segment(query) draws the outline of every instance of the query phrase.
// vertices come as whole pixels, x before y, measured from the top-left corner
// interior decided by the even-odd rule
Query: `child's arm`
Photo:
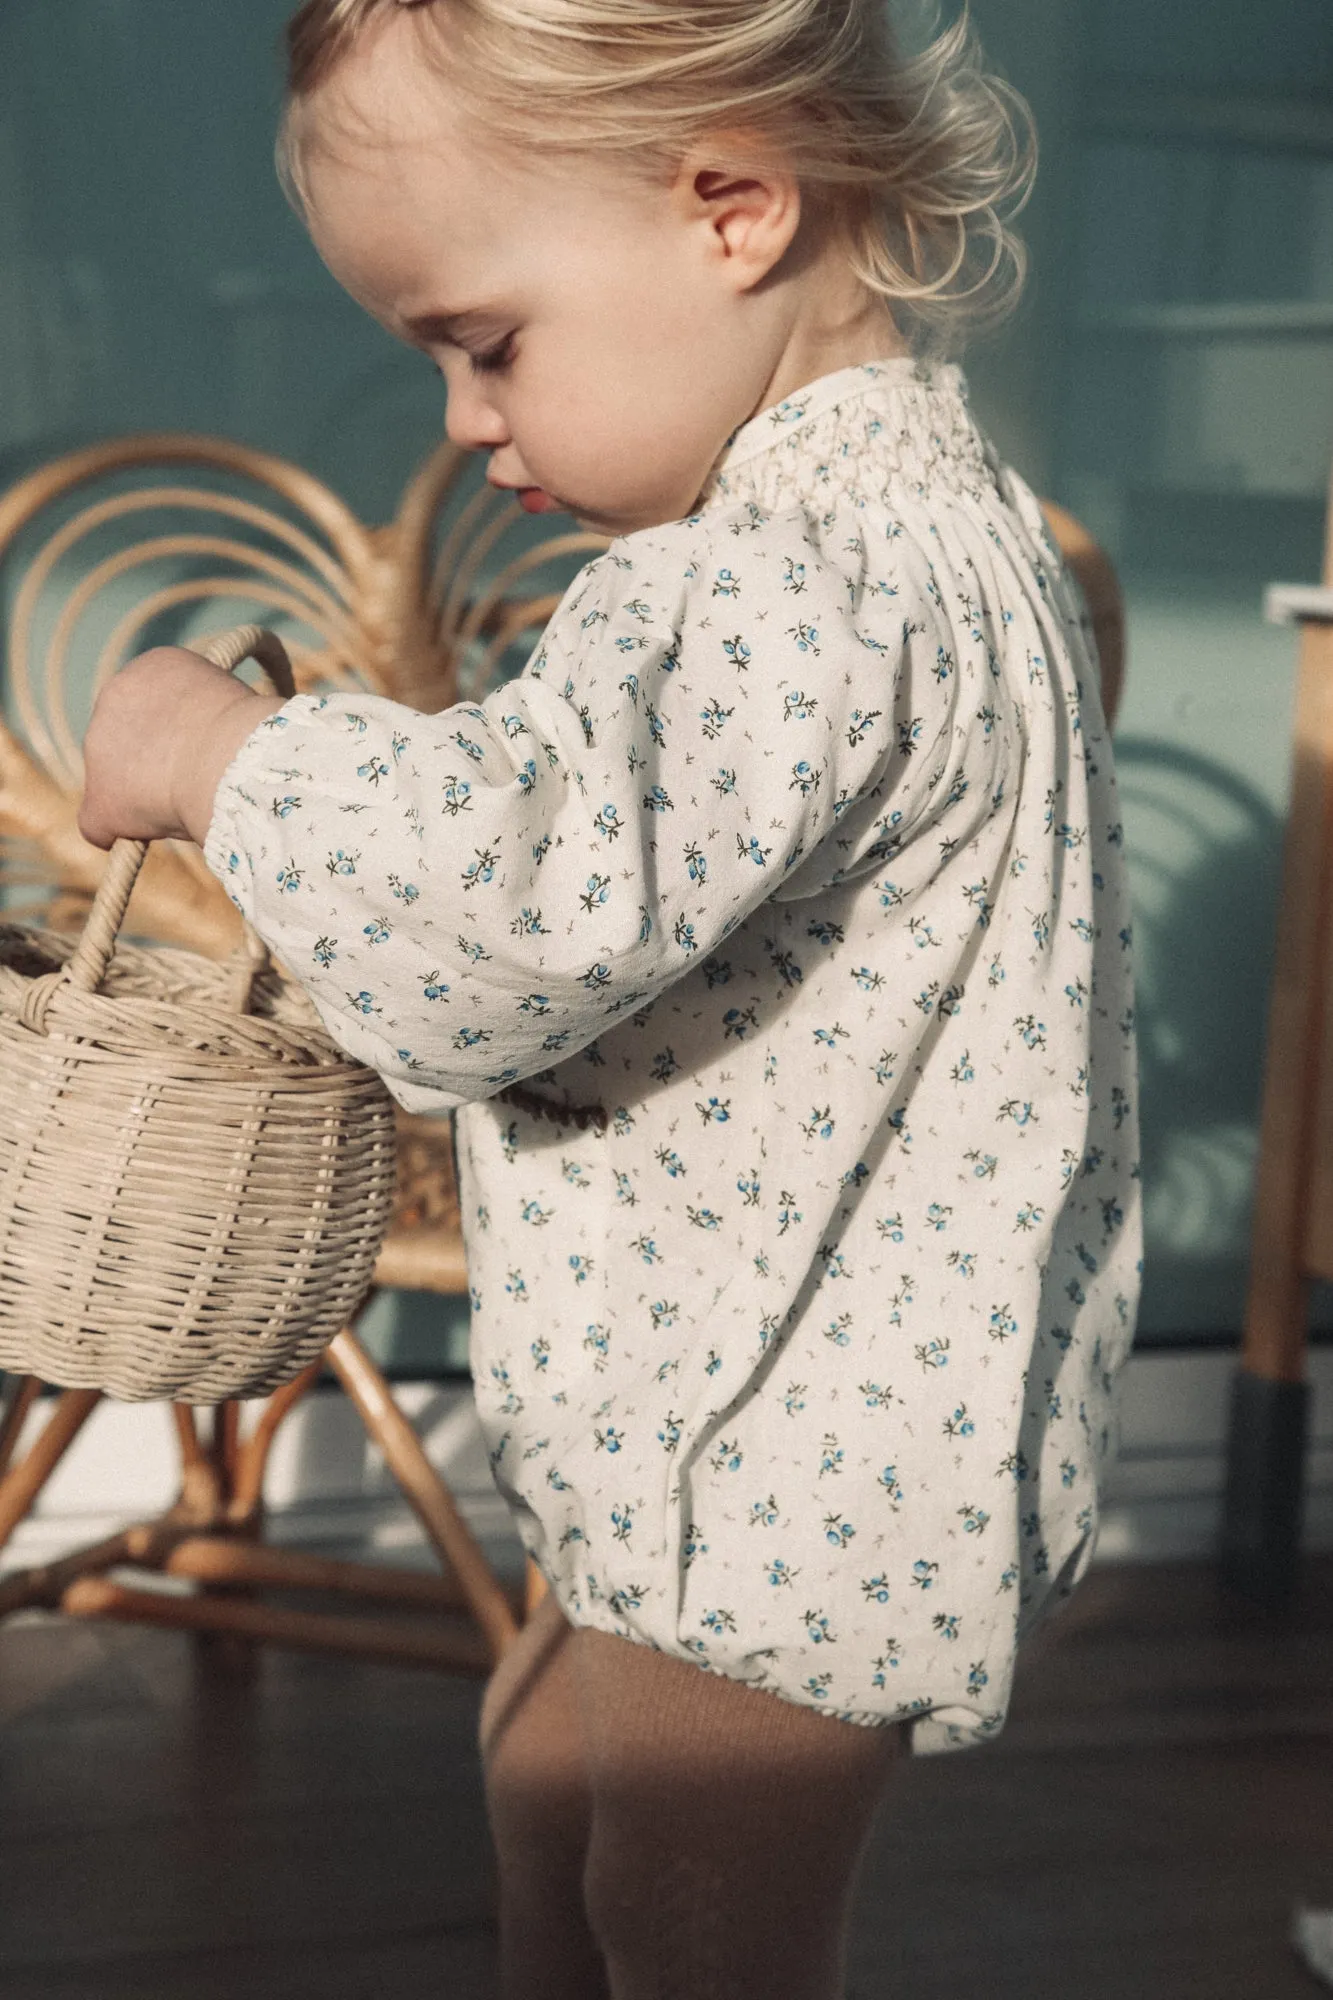
[[[896,853],[944,766],[936,753],[952,732],[951,685],[938,677],[939,632],[887,604],[873,643],[851,609],[857,593],[787,522],[773,521],[726,548],[723,598],[712,590],[718,560],[684,523],[591,565],[559,610],[527,674],[485,699],[427,717],[375,696],[304,697],[259,715],[219,786],[204,851],[236,902],[312,994],[330,1030],[347,1050],[381,1070],[406,1104],[423,1109],[487,1095],[567,1057],[706,958],[757,905],[784,888],[832,831],[861,830],[818,864],[828,876]],[[799,597],[782,592],[793,549],[802,562]],[[182,806],[198,827],[199,803]]]

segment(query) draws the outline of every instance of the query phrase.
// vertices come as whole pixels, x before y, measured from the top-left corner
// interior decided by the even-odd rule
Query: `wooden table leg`
[[[1293,735],[1293,760],[1268,1026],[1260,1136],[1256,1165],[1250,1280],[1240,1367],[1234,1377],[1223,1516],[1221,1567],[1227,1585],[1257,1602],[1278,1606],[1292,1598],[1299,1579],[1309,1401],[1306,1353],[1309,1279],[1333,1274],[1333,625],[1307,624],[1302,632]],[[1331,493],[1324,581],[1333,584],[1333,497]]]

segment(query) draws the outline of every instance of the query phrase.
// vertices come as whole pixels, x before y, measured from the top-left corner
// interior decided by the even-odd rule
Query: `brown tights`
[[[855,1876],[898,1743],[897,1730],[850,1726],[613,1636],[569,1627],[548,1595],[492,1677],[482,1708],[481,1738],[490,1820],[500,1868],[501,2000],[838,2000],[842,1993],[844,1932]]]

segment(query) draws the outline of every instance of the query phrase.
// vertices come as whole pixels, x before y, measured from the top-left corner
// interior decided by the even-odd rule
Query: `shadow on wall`
[[[1146,1248],[1142,1326],[1149,1343],[1155,1333],[1208,1335],[1236,1331],[1241,1324],[1248,1259],[1250,1208],[1284,824],[1265,796],[1213,759],[1145,737],[1123,736],[1115,744],[1134,896]]]

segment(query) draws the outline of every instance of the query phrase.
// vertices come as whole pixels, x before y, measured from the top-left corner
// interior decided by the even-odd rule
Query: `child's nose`
[[[466,450],[495,449],[509,442],[507,427],[502,416],[489,399],[484,388],[467,375],[450,382],[447,392],[445,430],[450,441]]]

